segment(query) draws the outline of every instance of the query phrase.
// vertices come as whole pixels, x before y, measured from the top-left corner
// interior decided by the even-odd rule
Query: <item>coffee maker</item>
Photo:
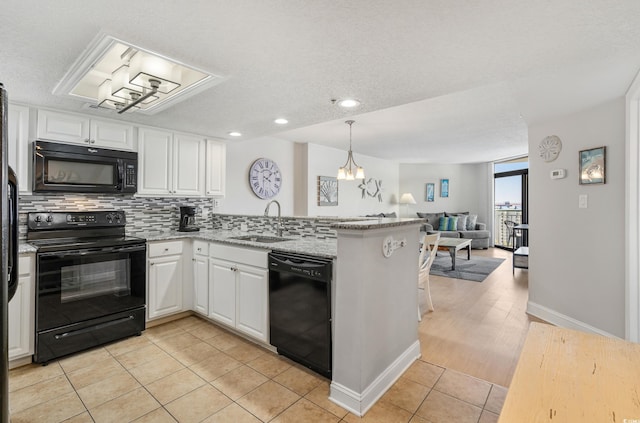
[[[188,232],[199,231],[200,229],[196,224],[196,207],[190,206],[180,206],[180,214],[179,231]]]

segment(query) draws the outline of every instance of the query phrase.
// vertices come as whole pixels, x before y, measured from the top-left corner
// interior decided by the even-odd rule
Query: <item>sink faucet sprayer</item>
[[[264,216],[268,216],[269,210],[270,207],[273,202],[277,205],[277,213],[278,211],[277,219],[278,217],[276,230],[277,232],[277,236],[282,237],[283,228],[282,224],[281,213],[281,208],[280,203],[276,200],[271,200],[267,205],[265,209]]]

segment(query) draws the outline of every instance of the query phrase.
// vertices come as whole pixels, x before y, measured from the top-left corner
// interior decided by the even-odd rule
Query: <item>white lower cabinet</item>
[[[208,246],[207,242],[196,240],[193,247],[193,310],[198,313],[207,316],[208,314],[209,269]]]
[[[183,241],[168,241],[166,242],[153,242],[148,244],[147,293],[147,316],[149,320],[169,315],[183,311],[183,259],[182,255]]]
[[[35,291],[35,273],[34,269],[35,259],[34,255],[21,255],[19,258],[19,280],[17,289],[15,294],[9,303],[8,308],[8,354],[9,360],[18,359],[32,355],[34,351],[34,320],[35,312],[34,307]]]
[[[236,327],[236,272],[237,268],[235,263],[228,261],[211,258],[209,266],[210,283],[209,292],[210,296],[209,301],[210,306],[209,313],[209,317],[215,320],[233,327]]]
[[[236,306],[236,329],[253,337],[264,341],[268,341],[268,272],[266,268],[260,268],[242,265],[237,265]]]
[[[209,249],[209,317],[263,342],[268,342],[268,284],[267,251],[235,247],[212,243]]]

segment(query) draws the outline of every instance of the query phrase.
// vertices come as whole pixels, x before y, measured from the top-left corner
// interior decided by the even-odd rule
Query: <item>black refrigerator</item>
[[[18,282],[18,246],[17,203],[18,197],[17,182],[14,171],[8,166],[8,103],[7,94],[2,83],[0,83],[0,135],[1,139],[0,150],[0,188],[1,192],[0,199],[1,233],[1,263],[2,268],[0,284],[0,317],[1,321],[0,336],[2,344],[0,362],[0,423],[9,423],[8,356],[8,303],[15,293]]]

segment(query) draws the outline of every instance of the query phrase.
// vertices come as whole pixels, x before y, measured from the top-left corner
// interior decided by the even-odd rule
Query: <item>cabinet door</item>
[[[206,181],[206,194],[214,196],[224,196],[225,192],[226,158],[226,144],[223,142],[211,140],[207,140]]]
[[[208,256],[204,256],[195,254],[193,261],[194,301],[193,299],[194,307],[194,311],[207,316],[208,312],[209,282],[208,273],[209,269]]]
[[[123,124],[118,122],[104,121],[95,119],[91,119],[90,128],[91,143],[97,146],[122,150],[134,150],[133,135],[133,125]]]
[[[139,177],[138,194],[157,195],[164,195],[171,194],[172,188],[172,133],[146,128],[140,128],[138,132],[138,167],[139,165],[138,173]]]
[[[37,138],[41,139],[59,141],[83,144],[89,144],[90,138],[90,122],[89,118],[81,116],[60,113],[44,110],[38,110],[37,134]]]
[[[197,137],[180,134],[174,134],[173,162],[173,194],[184,196],[204,196],[205,186],[205,140]]]
[[[19,193],[27,193],[31,192],[31,187],[29,173],[29,167],[31,161],[29,139],[29,108],[24,106],[13,105],[9,104],[8,109],[8,158],[9,164],[16,173],[18,180]]]
[[[268,342],[268,273],[266,269],[257,268],[249,266],[237,265],[237,311],[236,315],[237,319],[236,326],[237,330],[262,341]]]
[[[183,310],[182,301],[182,259],[180,255],[149,259],[148,278],[148,287],[147,291],[148,295],[148,318],[151,319],[179,312]]]
[[[34,332],[30,324],[31,300],[32,295],[31,290],[31,275],[24,275],[19,277],[19,282],[14,296],[9,303],[8,308],[8,354],[10,360],[32,354],[33,352],[30,347],[31,341],[30,335]]]
[[[35,269],[33,269],[35,259],[33,255],[21,255],[18,262],[19,270],[19,275],[18,284],[15,295],[8,304],[8,354],[10,360],[25,357],[33,354],[34,348],[33,338],[34,338],[35,295],[33,291],[35,286]]]
[[[221,260],[210,258],[209,263],[209,317],[230,326],[235,326],[236,318],[236,268],[233,263]]]

